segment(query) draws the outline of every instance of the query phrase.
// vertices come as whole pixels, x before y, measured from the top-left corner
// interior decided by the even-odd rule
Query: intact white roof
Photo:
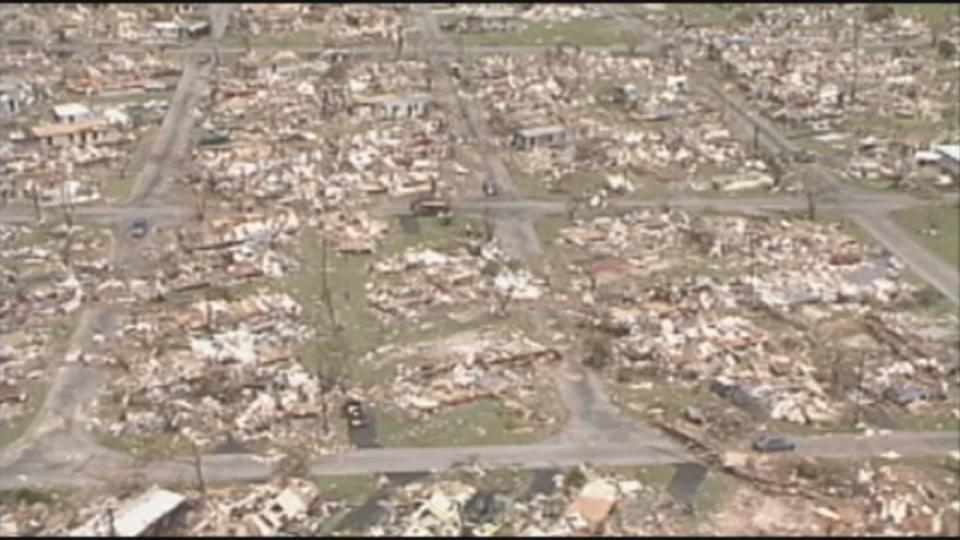
[[[940,145],[934,146],[933,150],[952,159],[952,160],[960,162],[960,144],[955,144],[951,145]]]
[[[55,105],[53,108],[55,115],[59,117],[74,116],[82,116],[89,115],[91,111],[86,105],[75,103],[69,103],[67,104]]]
[[[138,536],[156,522],[170,513],[183,503],[187,499],[183,495],[157,487],[153,487],[133,500],[115,515],[114,527],[118,536]]]

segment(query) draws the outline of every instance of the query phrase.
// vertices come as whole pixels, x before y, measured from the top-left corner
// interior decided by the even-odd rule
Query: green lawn
[[[377,480],[374,475],[364,474],[322,477],[313,477],[312,481],[320,491],[320,495],[324,498],[350,502],[361,502],[377,490]]]
[[[951,265],[955,267],[960,267],[960,208],[956,205],[940,205],[938,206],[921,206],[899,210],[893,213],[893,219],[901,226],[908,231],[921,243]],[[927,232],[932,227],[936,227],[937,235],[933,236]]]
[[[475,34],[463,34],[464,45],[509,45],[516,46],[564,43],[585,46],[607,46],[620,44],[622,40],[616,21],[608,19],[585,19],[557,23],[537,22],[529,23],[523,30],[516,32],[494,32]],[[459,35],[452,35],[451,40],[454,44],[459,44]]]
[[[950,23],[951,18],[960,17],[960,8],[956,4],[946,3],[895,3],[894,6],[898,13],[903,16],[917,17],[926,20],[926,22],[934,26],[938,26],[942,29]]]
[[[315,47],[321,47],[326,45],[326,32],[321,29],[305,29],[283,33],[264,33],[257,35],[249,35],[249,45],[253,48],[269,46],[270,47],[288,47],[292,48]],[[243,35],[231,34],[221,39],[221,44],[225,47],[242,47],[247,44]]]
[[[478,445],[522,444],[536,442],[552,434],[557,426],[546,426],[539,429],[514,431],[516,422],[506,415],[501,402],[491,399],[481,399],[435,415],[427,420],[415,422],[401,417],[402,412],[380,413],[377,416],[379,438],[383,445],[389,447],[473,446]]]
[[[415,340],[454,327],[443,314],[434,314],[420,322],[402,321],[388,325],[380,322],[367,304],[365,287],[371,276],[366,268],[374,261],[416,245],[442,245],[469,223],[474,227],[480,227],[477,221],[458,217],[450,226],[444,227],[434,218],[420,218],[420,235],[405,234],[396,220],[389,221],[391,229],[378,251],[371,255],[342,255],[331,249],[327,250],[328,284],[331,292],[334,316],[343,329],[334,338],[327,307],[322,300],[322,249],[319,237],[314,231],[307,231],[301,240],[297,254],[303,265],[299,273],[286,277],[273,285],[288,292],[303,305],[306,322],[315,324],[321,337],[305,344],[301,351],[307,368],[318,369],[322,360],[331,349],[349,364],[348,371],[351,377],[372,383],[382,379],[390,373],[379,368],[372,371],[366,365],[350,361],[383,344]],[[424,323],[433,323],[434,327],[424,328]]]

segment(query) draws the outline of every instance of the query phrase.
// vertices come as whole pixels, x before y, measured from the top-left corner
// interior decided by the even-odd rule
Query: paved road
[[[687,463],[693,461],[692,457],[677,444],[547,444],[523,446],[498,446],[451,448],[400,448],[366,449],[315,460],[309,471],[316,476],[356,474],[373,471],[390,472],[420,472],[428,462],[433,469],[445,470],[459,464],[474,463],[491,468],[512,467],[526,469],[575,466],[585,462],[598,465],[654,465]],[[856,435],[841,435],[796,438],[797,454],[810,457],[861,458],[876,457],[892,451],[904,457],[911,456],[938,455],[960,450],[960,438],[956,432],[946,433],[898,433],[887,436],[867,437]]]
[[[727,198],[715,197],[682,197],[653,200],[608,200],[606,210],[594,210],[598,214],[668,206],[672,208],[697,209],[709,209],[726,212],[807,210],[806,199],[784,196],[780,197],[733,197]],[[495,216],[509,215],[541,217],[551,215],[560,215],[566,213],[566,203],[558,200],[530,199],[468,199],[452,202],[451,207],[453,211],[465,214],[482,215],[488,212]],[[857,198],[846,202],[825,201],[818,204],[818,210],[855,210],[861,212],[885,212],[903,208],[926,205],[955,204],[960,197],[957,193],[945,194],[937,199],[923,199],[904,194],[874,194],[862,193]],[[376,213],[387,216],[406,215],[410,213],[409,206],[400,202],[391,201],[376,209]]]

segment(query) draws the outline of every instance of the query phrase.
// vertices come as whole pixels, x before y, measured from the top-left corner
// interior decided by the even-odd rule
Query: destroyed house
[[[634,103],[638,101],[640,97],[640,93],[638,88],[635,84],[629,83],[616,87],[613,92],[613,101],[616,103],[626,105]]]
[[[25,107],[34,102],[35,96],[30,85],[19,79],[8,77],[0,77],[0,118],[12,117]]]
[[[191,21],[184,24],[181,28],[182,33],[191,38],[197,38],[210,34],[211,28],[209,21]]]
[[[551,125],[524,129],[517,131],[513,136],[511,144],[515,148],[521,150],[530,150],[537,147],[559,147],[566,146],[575,142],[579,133],[576,128],[559,125]]]
[[[73,123],[86,121],[92,119],[92,112],[87,106],[77,103],[70,103],[66,104],[56,105],[53,108],[53,117],[57,122],[66,123]]]
[[[52,124],[40,124],[30,129],[30,134],[34,139],[40,141],[44,146],[88,145],[102,141],[108,132],[108,124],[105,120],[96,119],[72,123]]]
[[[423,117],[428,111],[432,98],[425,94],[413,94],[405,96],[384,95],[376,96],[358,96],[354,98],[354,103],[351,109],[352,113],[365,110],[382,119],[391,119]]]
[[[174,22],[168,22],[163,21],[151,23],[151,27],[154,33],[155,37],[167,40],[177,40],[181,38],[183,30],[181,26]]]

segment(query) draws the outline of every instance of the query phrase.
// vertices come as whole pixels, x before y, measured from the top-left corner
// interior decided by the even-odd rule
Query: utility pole
[[[112,507],[108,507],[107,510],[109,536],[113,537],[117,536],[115,525],[114,511]]]
[[[191,441],[193,453],[193,461],[198,484],[200,490],[204,497],[206,496],[207,492],[202,470],[202,457],[197,444]]]
[[[858,377],[857,390],[857,394],[855,410],[855,417],[854,426],[860,423],[862,419],[862,399],[863,389],[864,367],[864,356],[861,352],[859,356]]]
[[[856,12],[854,23],[854,70],[850,96],[850,101],[852,105],[856,99],[859,70],[860,54],[859,52],[860,46],[859,42],[860,38],[860,29],[862,8]]]

